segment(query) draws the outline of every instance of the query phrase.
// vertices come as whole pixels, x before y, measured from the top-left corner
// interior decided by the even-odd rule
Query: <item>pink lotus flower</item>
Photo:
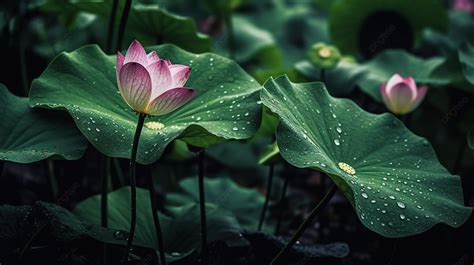
[[[403,78],[399,74],[395,74],[390,78],[388,82],[380,87],[381,93],[386,106],[390,111],[396,114],[400,115],[408,113],[414,110],[421,102],[425,96],[427,91],[427,86],[422,86],[417,88],[416,84],[413,78],[409,77]]]
[[[472,14],[474,10],[473,4],[472,4],[471,0],[454,0],[451,7],[454,10],[463,10],[470,14]]]
[[[195,93],[193,89],[183,87],[188,79],[191,68],[185,65],[173,64],[168,60],[160,59],[156,52],[153,51],[147,55],[141,44],[135,40],[129,47],[125,57],[117,51],[116,76],[120,93],[128,105],[134,110],[138,112],[154,116],[163,115],[173,111],[186,103],[193,97]]]

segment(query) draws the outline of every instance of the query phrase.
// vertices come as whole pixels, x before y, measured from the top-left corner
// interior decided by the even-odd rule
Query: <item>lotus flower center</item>
[[[155,121],[149,121],[151,122],[147,122],[143,125],[149,129],[154,130],[159,130],[164,128],[165,126],[165,125],[159,122]]]
[[[322,47],[324,48],[319,49],[318,53],[321,58],[326,59],[331,57],[332,53],[330,49],[326,47]]]
[[[351,166],[348,164],[343,162],[339,162],[338,164],[339,168],[348,174],[353,175],[357,174],[356,173],[355,169]]]

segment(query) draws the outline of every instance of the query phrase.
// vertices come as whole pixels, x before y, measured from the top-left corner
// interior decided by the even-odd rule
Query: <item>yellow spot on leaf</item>
[[[147,129],[158,130],[162,129],[166,126],[165,125],[159,122],[155,121],[145,122],[145,127],[149,128]]]
[[[348,164],[343,162],[339,162],[338,164],[339,168],[348,174],[353,175],[357,174],[356,173],[355,169],[351,166]]]

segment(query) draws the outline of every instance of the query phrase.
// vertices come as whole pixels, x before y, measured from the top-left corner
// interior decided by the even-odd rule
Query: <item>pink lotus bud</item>
[[[406,114],[414,110],[421,102],[425,96],[427,91],[427,86],[422,86],[417,88],[416,84],[413,78],[409,77],[403,78],[399,74],[395,74],[390,78],[388,82],[380,87],[381,93],[383,97],[384,102],[387,108],[392,112],[399,115]]]
[[[118,52],[117,55],[116,72],[117,82],[120,93],[128,105],[134,110],[138,112],[154,116],[163,115],[173,111],[186,103],[193,97],[195,93],[193,89],[183,87],[188,79],[191,68],[184,65],[173,64],[168,60],[160,59],[155,50],[147,55],[141,44],[135,40],[130,46],[125,56]]]
[[[454,10],[463,10],[470,14],[472,14],[474,9],[473,5],[471,1],[472,0],[454,0],[451,7]]]

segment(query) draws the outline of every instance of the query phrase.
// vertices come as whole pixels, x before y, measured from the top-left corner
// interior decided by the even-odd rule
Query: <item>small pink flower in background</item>
[[[193,97],[195,93],[193,89],[183,87],[188,79],[191,68],[185,65],[173,64],[168,60],[160,59],[155,50],[147,55],[141,44],[135,40],[129,47],[125,56],[119,52],[117,53],[116,74],[119,90],[126,103],[134,110],[138,112],[154,116],[163,115],[173,111],[186,103]]]
[[[471,0],[454,0],[452,4],[451,8],[455,10],[463,10],[469,13],[470,14],[472,14],[474,10],[473,4],[472,4]]]
[[[390,78],[388,82],[380,87],[381,93],[383,97],[384,102],[387,108],[392,112],[399,115],[406,114],[414,110],[422,101],[426,94],[427,90],[426,86],[417,87],[416,83],[412,77],[403,78],[399,74],[395,74]]]

